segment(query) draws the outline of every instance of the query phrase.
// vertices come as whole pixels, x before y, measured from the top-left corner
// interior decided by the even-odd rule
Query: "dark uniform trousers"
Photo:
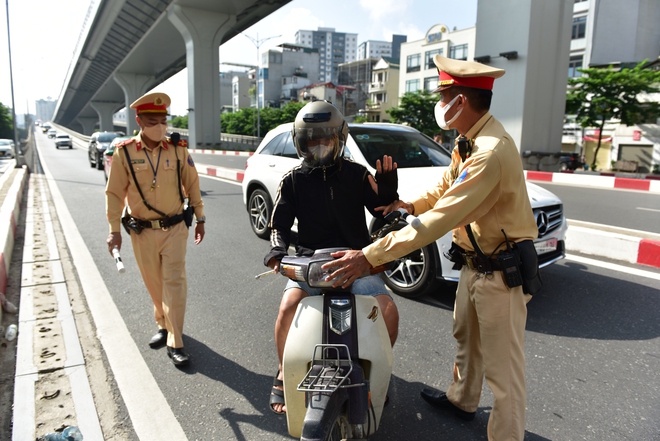
[[[159,328],[168,330],[167,345],[174,348],[184,347],[182,338],[187,292],[187,282],[185,264],[188,230],[184,222],[180,222],[164,232],[162,229],[143,229],[140,234],[131,233],[131,240],[137,263],[143,279],[154,305],[154,316]]]
[[[524,440],[526,398],[524,336],[527,314],[526,304],[532,297],[523,293],[521,286],[509,288],[504,281],[501,270],[488,275],[463,266],[461,270],[455,303],[453,332],[457,342],[457,351],[454,367],[454,379],[446,394],[450,401],[467,412],[476,412],[479,403],[484,376],[494,396],[494,403],[488,424],[488,439],[500,441],[509,440]]]

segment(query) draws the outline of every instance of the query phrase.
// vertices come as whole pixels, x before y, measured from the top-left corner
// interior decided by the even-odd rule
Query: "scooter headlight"
[[[330,256],[327,260],[318,260],[310,263],[308,273],[308,283],[310,287],[319,288],[328,288],[332,286],[336,279],[324,280],[335,270],[325,270],[321,268],[323,264],[333,260]]]

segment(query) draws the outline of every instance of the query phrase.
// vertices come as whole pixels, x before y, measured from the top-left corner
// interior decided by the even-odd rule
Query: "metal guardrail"
[[[222,133],[220,137],[220,149],[214,146],[210,149],[221,150],[230,150],[255,151],[263,139],[262,137],[258,137],[242,135],[228,134]],[[51,124],[57,131],[67,133],[72,137],[86,144],[88,144],[91,138],[91,136],[84,135],[57,124],[51,123]],[[182,138],[187,140],[189,136],[189,129],[179,128],[168,126],[168,133],[178,132]],[[189,148],[195,148],[195,146],[189,146]]]

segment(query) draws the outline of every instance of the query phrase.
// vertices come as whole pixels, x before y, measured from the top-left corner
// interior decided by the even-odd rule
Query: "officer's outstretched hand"
[[[351,285],[354,281],[366,272],[370,270],[372,266],[366,258],[361,250],[348,250],[331,253],[331,256],[336,259],[322,265],[322,269],[327,270],[332,270],[333,272],[327,276],[327,280],[336,279],[332,286],[336,288],[340,287],[344,289]]]
[[[395,201],[386,206],[383,206],[375,208],[375,211],[382,211],[384,216],[401,208],[405,210],[410,214],[414,214],[414,207],[412,203],[405,202],[401,200],[395,200]]]
[[[205,223],[203,222],[197,222],[195,228],[195,238],[194,243],[197,245],[202,242],[203,239],[205,234]]]
[[[108,249],[111,256],[113,255],[113,248],[116,247],[120,250],[121,250],[122,240],[121,233],[119,232],[113,232],[111,233],[110,233],[106,240],[107,246],[108,244]]]

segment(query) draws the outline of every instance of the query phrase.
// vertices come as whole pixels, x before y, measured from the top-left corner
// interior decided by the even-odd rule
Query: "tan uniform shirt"
[[[505,231],[509,240],[517,242],[528,239],[536,239],[538,231],[526,188],[520,155],[514,143],[499,121],[488,112],[467,132],[466,137],[473,140],[472,153],[463,164],[456,147],[452,154],[452,163],[437,186],[413,201],[414,213],[421,221],[422,225],[417,231],[410,226],[389,234],[380,241],[365,247],[363,251],[368,261],[374,266],[394,260],[431,243],[453,229],[453,240],[465,250],[474,250],[463,226],[470,223],[478,245],[486,255],[503,248],[504,236],[501,230]]]
[[[106,188],[106,212],[111,232],[120,232],[120,220],[124,206],[124,200],[127,200],[130,215],[143,220],[153,220],[163,218],[157,212],[149,210],[144,204],[132,177],[124,149],[128,150],[138,183],[146,201],[152,207],[164,213],[169,217],[182,213],[183,207],[178,189],[177,162],[177,155],[180,162],[181,182],[184,197],[188,197],[197,218],[204,216],[204,210],[200,189],[198,174],[187,148],[176,147],[164,138],[154,150],[146,149],[146,144],[139,134],[123,145],[119,145],[115,150]],[[154,168],[156,171],[154,183]]]

